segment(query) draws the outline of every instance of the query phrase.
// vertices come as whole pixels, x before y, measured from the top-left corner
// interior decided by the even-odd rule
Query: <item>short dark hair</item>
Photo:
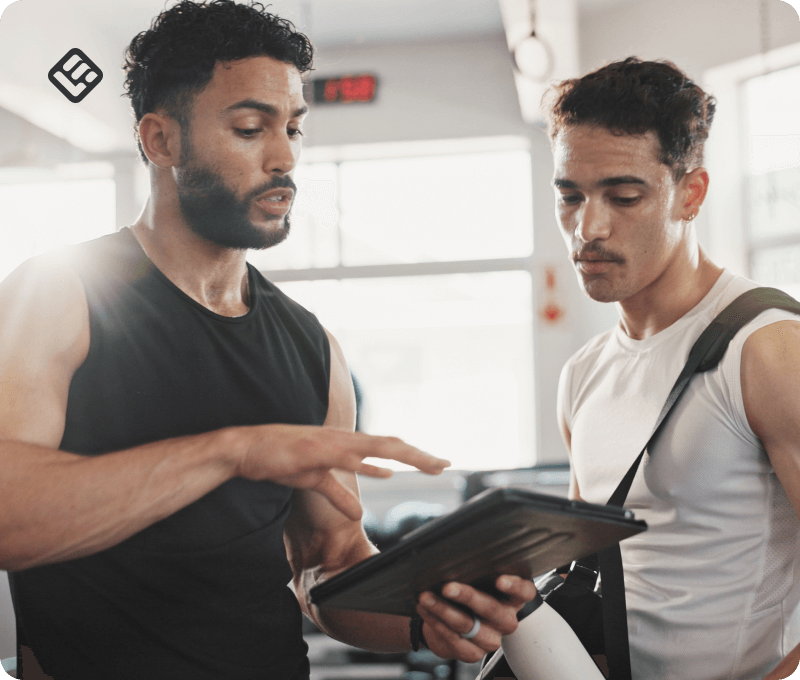
[[[559,132],[567,126],[581,124],[601,126],[616,134],[645,134],[652,131],[656,134],[660,143],[660,160],[671,169],[675,181],[680,180],[689,169],[702,165],[704,143],[708,136],[716,107],[716,100],[705,92],[670,61],[642,61],[634,56],[624,60],[611,63],[580,78],[567,80],[553,86],[545,95],[543,102],[550,138],[554,142]]]
[[[267,56],[295,66],[301,74],[311,70],[313,50],[310,40],[296,29],[292,23],[266,11],[263,4],[256,2],[246,5],[229,0],[213,0],[207,3],[183,0],[156,17],[148,30],[137,34],[126,50],[123,68],[126,73],[125,95],[130,98],[137,126],[145,114],[162,108],[180,122],[183,129],[188,126],[192,98],[209,83],[217,62],[226,62],[254,56]],[[146,160],[137,131],[136,138],[142,160]]]

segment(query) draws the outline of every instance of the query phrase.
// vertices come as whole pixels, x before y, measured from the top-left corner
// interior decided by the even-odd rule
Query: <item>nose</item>
[[[575,231],[575,235],[581,242],[586,243],[598,240],[604,240],[608,239],[611,233],[612,218],[609,209],[599,200],[586,199],[576,212],[576,216],[577,222]]]
[[[264,169],[267,174],[287,175],[292,172],[296,165],[300,151],[300,146],[299,141],[291,139],[285,132],[277,132],[274,136],[270,136],[268,143],[265,145],[264,156]]]

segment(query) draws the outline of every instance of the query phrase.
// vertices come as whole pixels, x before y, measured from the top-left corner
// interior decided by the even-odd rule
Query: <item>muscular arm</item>
[[[360,519],[351,519],[341,514],[322,496],[313,490],[294,493],[291,513],[285,530],[285,543],[294,574],[294,587],[302,609],[320,628],[333,637],[363,648],[385,652],[404,651],[409,648],[408,619],[404,617],[379,615],[331,609],[320,609],[311,604],[309,592],[313,586],[378,552],[366,536]],[[356,407],[352,381],[341,349],[333,336],[329,334],[331,350],[331,370],[328,412],[324,426],[352,432],[355,425]],[[357,478],[353,473],[336,473],[339,481],[358,495]]]
[[[750,427],[763,443],[773,467],[796,513],[800,518],[800,321],[782,321],[765,327],[753,333],[744,344],[741,363],[741,382],[745,410]],[[799,644],[765,680],[775,680],[786,677],[797,666],[800,658]]]
[[[356,646],[382,652],[405,651],[410,648],[409,621],[407,617],[331,609],[319,609],[310,603],[309,592],[311,587],[376,553],[377,549],[369,543],[360,521],[345,517],[313,490],[295,493],[285,536],[288,555],[293,568],[295,589],[302,608],[317,625],[331,636]],[[516,611],[536,594],[532,583],[515,577],[501,577],[498,587],[509,595],[509,603],[504,604],[463,584],[449,584],[445,591],[450,599],[462,603],[480,616],[484,623],[479,635],[471,641],[461,638],[458,631],[468,632],[473,620],[430,592],[422,594],[420,600],[430,599],[431,605],[420,604],[418,608],[425,622],[423,632],[430,647],[442,657],[474,661],[480,660],[486,652],[499,648],[501,635],[511,633],[516,627]],[[341,351],[334,338],[330,336],[332,357],[330,401],[326,427],[353,429],[355,420],[355,403],[351,378]],[[342,474],[339,479],[357,494],[356,474]]]
[[[13,570],[90,554],[114,544],[194,500],[230,477],[236,467],[217,453],[223,447],[213,438],[190,438],[93,459],[57,450],[63,434],[70,377],[86,357],[89,345],[88,310],[80,281],[69,269],[53,261],[40,260],[26,263],[0,285],[0,568]]]
[[[331,470],[335,469],[383,477],[390,472],[362,463],[365,456],[393,458],[431,470],[440,470],[445,463],[392,439],[351,434],[326,428],[279,425],[227,428],[206,434],[177,438],[100,456],[86,457],[57,450],[63,434],[69,385],[73,374],[87,356],[90,341],[87,302],[79,279],[66,264],[42,259],[26,263],[0,285],[0,569],[15,570],[83,556],[108,548],[196,500],[234,476],[269,480],[298,488],[315,488],[345,516],[360,517],[360,506],[354,491],[339,483]]]

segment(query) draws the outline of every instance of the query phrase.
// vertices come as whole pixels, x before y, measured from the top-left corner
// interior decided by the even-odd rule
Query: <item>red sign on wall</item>
[[[341,103],[370,102],[375,99],[377,88],[377,78],[371,74],[361,74],[361,75],[319,79],[312,80],[313,94],[313,102],[318,103]]]
[[[543,303],[540,307],[539,312],[541,319],[548,324],[555,325],[563,319],[566,311],[562,305],[557,285],[557,272],[555,267],[546,267],[544,272],[545,276],[544,297]]]

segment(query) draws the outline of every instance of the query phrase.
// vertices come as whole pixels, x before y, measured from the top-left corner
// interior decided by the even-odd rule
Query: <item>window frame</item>
[[[366,265],[341,265],[341,250],[340,246],[340,265],[329,267],[315,267],[291,269],[260,269],[266,278],[276,283],[288,281],[339,280],[350,278],[374,278],[502,271],[526,271],[535,276],[533,247],[527,256],[468,260],[450,260],[407,263],[390,263]],[[434,156],[450,154],[511,151],[520,150],[530,152],[530,139],[513,136],[502,137],[365,144],[336,147],[311,147],[303,151],[301,162],[305,164],[328,162],[337,164],[353,160],[379,160],[391,158]]]
[[[706,241],[711,259],[741,275],[752,278],[752,264],[755,254],[762,249],[800,245],[800,232],[769,236],[752,236],[748,225],[749,213],[747,179],[749,175],[749,144],[744,97],[744,85],[751,79],[800,65],[800,42],[706,71],[703,80],[707,90],[717,98],[717,111],[706,147],[706,166],[709,171],[711,189],[707,198],[708,215],[698,220],[698,228],[702,240]]]
[[[288,269],[259,269],[268,280],[277,284],[292,282],[359,279],[394,278],[517,271],[527,272],[531,281],[530,369],[529,382],[532,398],[532,427],[531,438],[532,448],[527,454],[530,467],[537,463],[538,424],[535,417],[538,398],[535,371],[536,362],[535,351],[537,327],[537,299],[534,282],[541,276],[541,265],[534,256],[535,245],[532,239],[531,252],[526,256],[465,260],[424,261],[409,263],[392,263],[361,265],[349,265],[339,264],[335,266]],[[335,163],[357,160],[434,156],[449,154],[512,151],[531,152],[530,138],[504,135],[503,137],[382,143],[378,144],[350,145],[339,147],[311,147],[303,151],[301,162],[306,163],[328,162]],[[535,211],[531,209],[531,230],[535,217]],[[533,182],[533,170],[529,181]]]

